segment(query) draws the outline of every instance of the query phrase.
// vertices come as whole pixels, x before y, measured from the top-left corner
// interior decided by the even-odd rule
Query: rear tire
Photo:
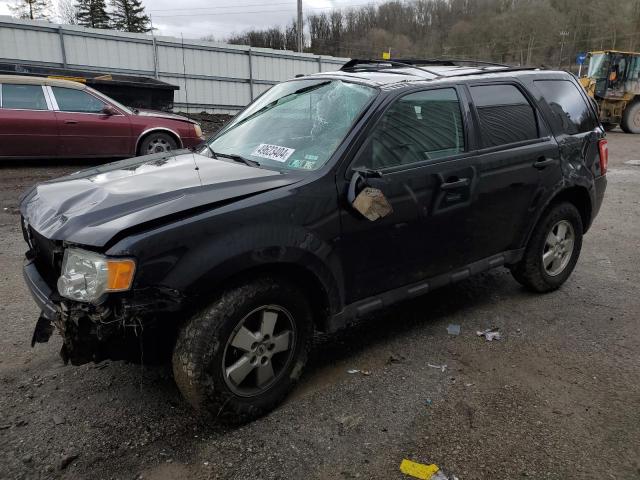
[[[175,381],[183,395],[196,411],[210,419],[232,424],[243,423],[262,416],[278,405],[298,380],[306,363],[308,344],[312,336],[312,313],[304,292],[284,279],[266,277],[224,291],[217,300],[188,320],[179,333],[172,360]]]
[[[557,289],[565,282],[572,272],[577,262],[581,250],[583,231],[581,216],[573,203],[563,202],[551,206],[543,215],[536,226],[528,243],[522,260],[510,268],[515,279],[524,286],[536,292],[549,292]]]
[[[147,135],[142,141],[138,150],[138,155],[146,155],[160,153],[167,153],[177,148],[177,141],[168,133],[157,132]]]
[[[636,100],[627,106],[623,114],[621,123],[621,127],[624,132],[636,134],[640,133],[640,101]]]

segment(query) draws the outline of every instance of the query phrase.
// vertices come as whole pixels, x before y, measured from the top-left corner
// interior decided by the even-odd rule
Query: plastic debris
[[[477,331],[477,336],[484,336],[487,341],[499,340],[501,339],[501,335],[498,327],[494,327],[494,328],[487,329],[482,331]]]
[[[429,363],[427,365],[432,368],[439,369],[443,372],[445,372],[447,365],[445,364],[441,365],[437,365]]]
[[[407,459],[403,459],[400,465],[400,471],[406,475],[423,480],[459,480],[454,476],[449,477],[443,473],[437,465],[433,464],[427,465],[418,463]]]
[[[427,399],[426,401],[426,405],[429,406],[431,406],[433,402],[432,401],[431,399]]]
[[[355,369],[351,369],[347,370],[348,375],[349,374],[357,374],[359,373],[363,375],[368,376],[372,373],[371,372],[367,370]]]
[[[447,332],[449,335],[458,336],[460,333],[461,329],[460,325],[456,324],[449,324],[447,328]]]

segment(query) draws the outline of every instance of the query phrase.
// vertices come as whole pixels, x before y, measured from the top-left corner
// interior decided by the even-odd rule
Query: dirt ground
[[[0,166],[0,316],[4,327],[0,336],[0,478],[127,479],[402,479],[398,464],[405,458],[424,463],[434,463],[460,479],[640,479],[640,200],[640,167],[623,163],[640,157],[640,137],[611,132],[609,184],[604,206],[584,242],[582,255],[575,272],[563,288],[546,296],[527,293],[503,268],[445,288],[382,313],[345,332],[317,338],[302,382],[281,407],[262,419],[238,428],[200,424],[180,396],[166,367],[149,367],[113,362],[66,368],[57,354],[61,344],[58,336],[32,350],[29,343],[38,312],[20,276],[24,250],[15,209],[20,192],[35,182],[82,168],[87,162],[59,165],[23,162]],[[476,330],[499,326],[503,340],[488,342],[476,336]],[[460,336],[447,335],[448,324],[460,324]],[[371,375],[349,374],[348,369],[367,369]]]

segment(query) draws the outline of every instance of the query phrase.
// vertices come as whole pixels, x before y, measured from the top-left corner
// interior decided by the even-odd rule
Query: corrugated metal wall
[[[349,59],[241,46],[169,37],[154,37],[143,34],[135,34],[40,22],[16,20],[10,17],[0,16],[0,62],[29,64],[153,77],[181,87],[175,94],[175,110],[194,112],[235,113],[272,85],[300,74],[336,70]]]

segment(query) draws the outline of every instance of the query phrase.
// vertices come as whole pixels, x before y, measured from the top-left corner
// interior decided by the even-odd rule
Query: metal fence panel
[[[175,109],[190,112],[236,112],[276,83],[303,74],[335,70],[349,59],[284,51],[169,37],[155,37],[143,34],[136,34],[33,21],[26,21],[0,16],[0,61],[66,67],[108,73],[117,73],[155,77],[180,87],[175,96]]]

